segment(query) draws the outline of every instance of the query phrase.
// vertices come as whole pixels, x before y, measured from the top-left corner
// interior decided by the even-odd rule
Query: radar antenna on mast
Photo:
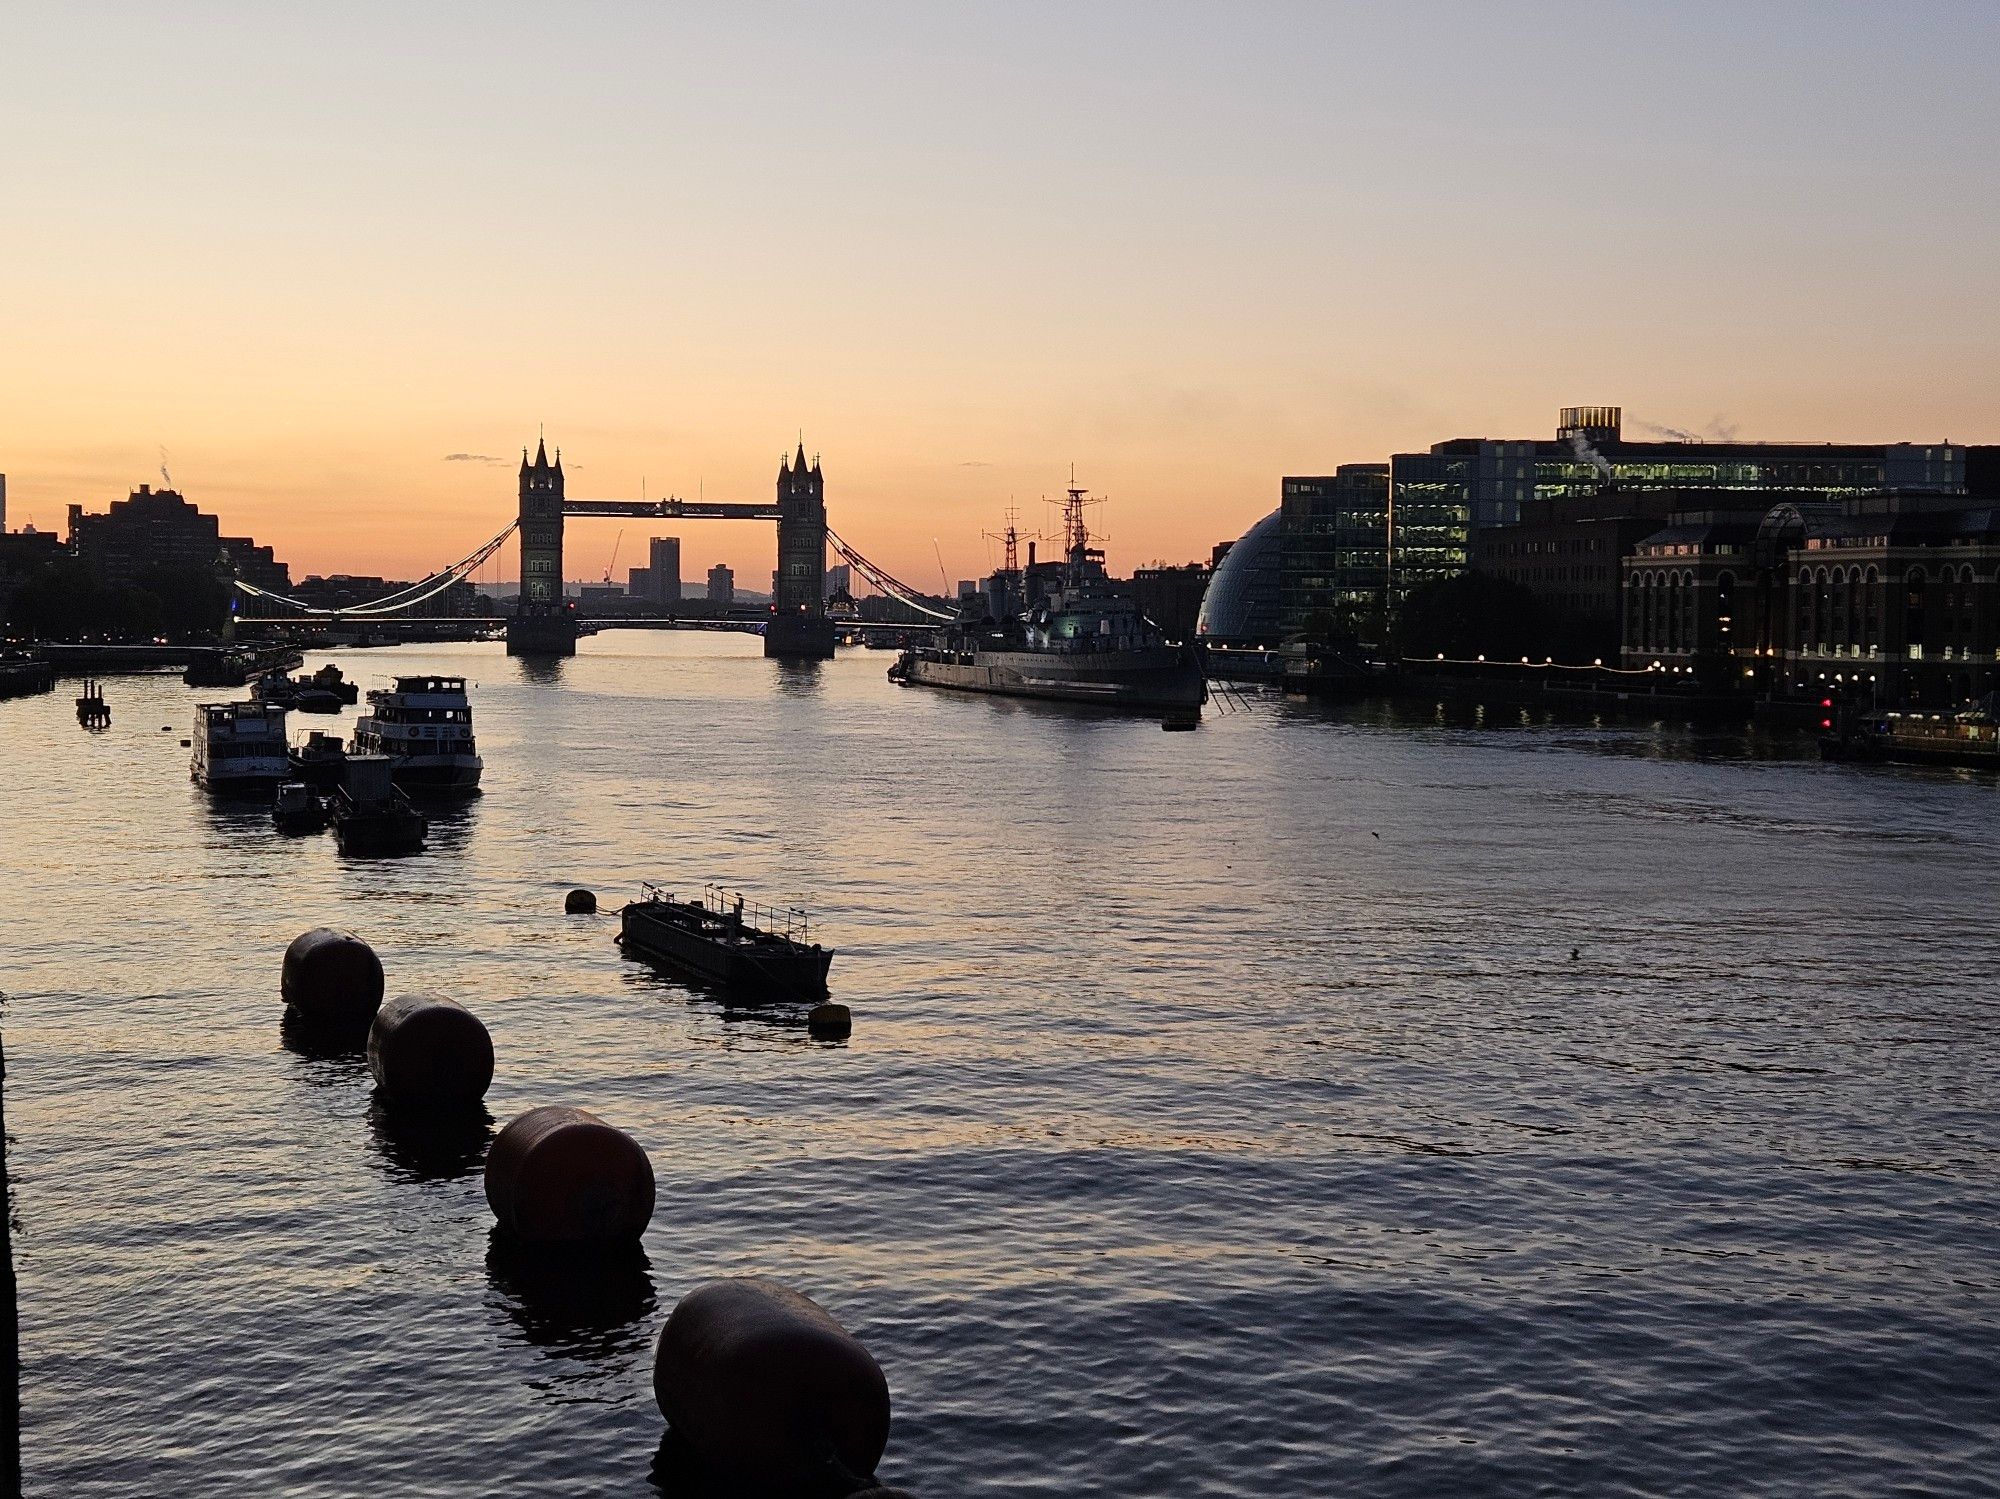
[[[987,532],[982,534],[987,538],[1002,542],[1004,547],[1004,570],[1009,573],[1019,572],[1019,543],[1021,536],[1018,524],[1019,511],[1017,506],[1010,504],[1004,513],[1007,524],[1003,533]]]

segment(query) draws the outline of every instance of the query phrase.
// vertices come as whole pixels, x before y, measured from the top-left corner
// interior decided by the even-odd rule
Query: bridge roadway
[[[781,517],[776,503],[753,503],[686,501],[672,496],[655,501],[564,499],[561,513],[566,517],[622,517],[672,519],[739,519],[775,521]]]

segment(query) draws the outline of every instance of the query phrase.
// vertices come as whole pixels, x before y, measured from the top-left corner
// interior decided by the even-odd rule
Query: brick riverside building
[[[1968,496],[1904,491],[1829,499],[1786,500],[1760,513],[1747,509],[1681,511],[1623,560],[1624,665],[1644,669],[1697,668],[1718,686],[1753,687],[1777,697],[1804,697],[1833,685],[1858,690],[1870,701],[1950,710],[2000,687],[2000,507]]]

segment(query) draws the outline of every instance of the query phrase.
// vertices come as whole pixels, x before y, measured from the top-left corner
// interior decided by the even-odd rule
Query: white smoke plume
[[[1577,456],[1591,465],[1597,473],[1601,482],[1607,485],[1613,482],[1616,473],[1610,462],[1590,444],[1581,431],[1573,429],[1566,435]]]

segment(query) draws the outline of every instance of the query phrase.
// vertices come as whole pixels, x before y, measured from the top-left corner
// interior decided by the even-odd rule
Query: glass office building
[[[1379,641],[1385,628],[1389,577],[1389,464],[1348,464],[1325,476],[1287,476],[1281,481],[1280,626],[1285,638],[1309,635],[1335,639]]]
[[[1625,440],[1619,407],[1563,408],[1554,440],[1457,439],[1436,444],[1428,452],[1393,455],[1389,465],[1392,608],[1427,581],[1456,575],[1469,565],[1474,531],[1516,525],[1528,500],[1584,498],[1620,492],[1699,489],[1739,492],[1776,489],[1814,492],[1830,498],[1889,489],[1952,492],[1966,487],[1967,448],[1954,444],[1836,444]]]

